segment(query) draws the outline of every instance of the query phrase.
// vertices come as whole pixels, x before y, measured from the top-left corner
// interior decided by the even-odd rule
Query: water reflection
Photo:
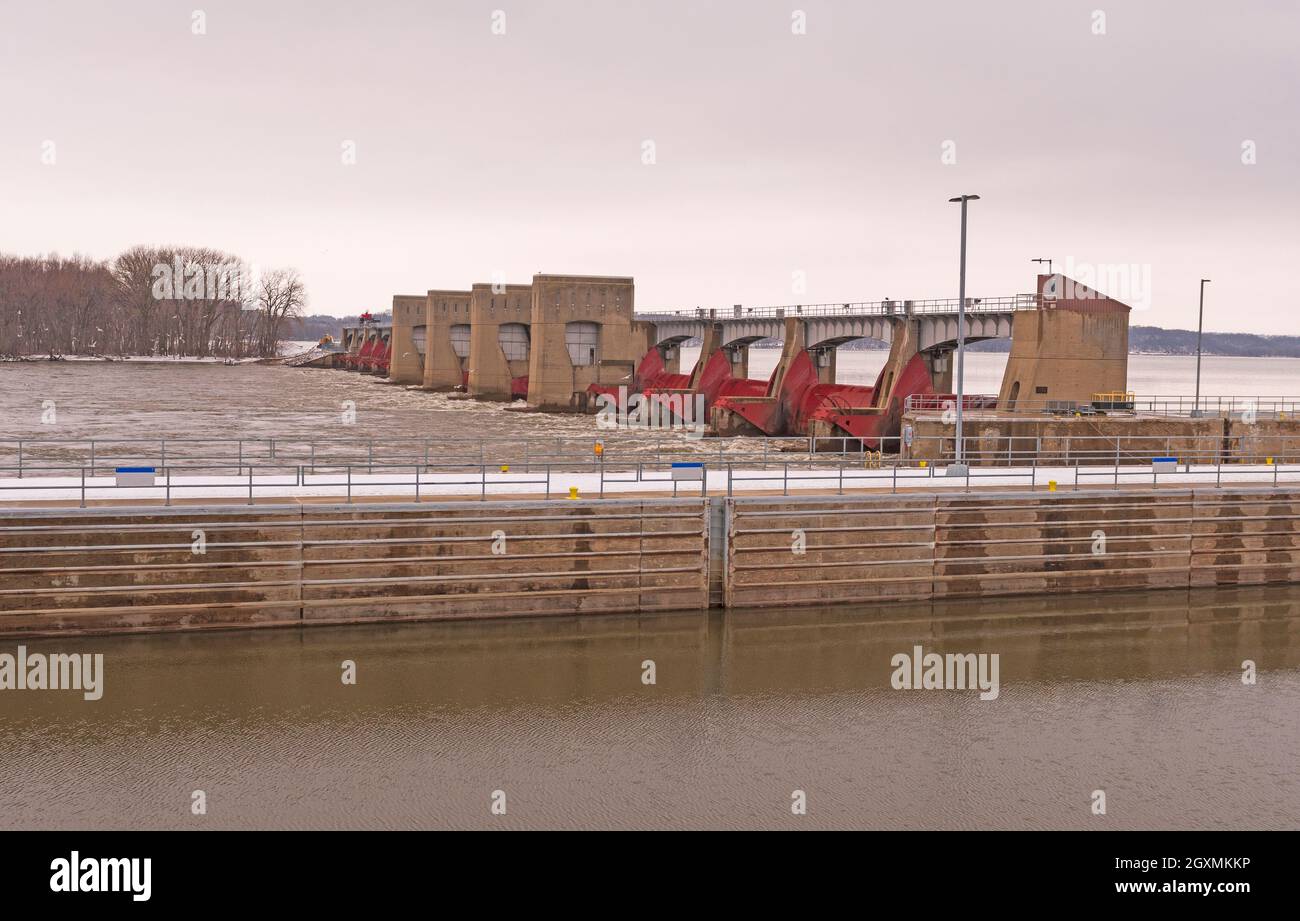
[[[1283,587],[776,611],[421,624],[27,642],[31,651],[103,651],[107,690],[99,703],[53,692],[0,692],[0,823],[7,827],[1097,827],[1295,827],[1300,801],[1294,769],[1300,745],[1300,589]],[[890,657],[915,645],[930,651],[998,653],[1001,661],[1001,696],[983,703],[974,692],[896,691],[890,687]],[[487,798],[495,788],[507,791],[509,814],[491,817]],[[1109,815],[1090,816],[1089,793],[1107,789]],[[189,815],[191,790],[207,791],[209,815]],[[808,791],[808,816],[789,814],[793,789]],[[345,658],[359,666],[356,686],[339,681]],[[1241,662],[1258,663],[1258,684],[1243,686]],[[656,685],[641,683],[645,660],[655,662]]]

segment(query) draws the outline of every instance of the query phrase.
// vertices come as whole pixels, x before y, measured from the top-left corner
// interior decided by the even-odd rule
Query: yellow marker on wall
[[[574,486],[569,486],[569,499],[579,499],[579,491],[578,487]]]
[[[509,471],[509,465],[502,465],[500,469],[502,474],[510,472]]]
[[[599,457],[603,455],[603,443],[598,441],[594,444],[594,448],[593,448],[595,456]]]
[[[922,468],[926,468],[927,466],[927,461],[925,460],[921,460],[918,465]]]
[[[1048,491],[1053,492],[1057,491],[1057,481],[1053,480],[1048,480]]]

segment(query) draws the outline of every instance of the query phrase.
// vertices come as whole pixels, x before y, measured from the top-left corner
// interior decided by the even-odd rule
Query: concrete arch
[[[918,351],[927,351],[954,347],[958,337],[958,318],[954,315],[940,315],[919,318]],[[987,339],[1012,338],[1013,314],[1009,313],[982,313],[966,315],[964,337],[967,342]]]

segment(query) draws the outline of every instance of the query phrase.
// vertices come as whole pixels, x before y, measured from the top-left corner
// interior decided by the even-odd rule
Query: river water
[[[1300,820],[1300,589],[1288,587],[1018,600],[955,607],[903,606],[422,624],[27,641],[29,652],[98,652],[104,654],[104,697],[87,702],[75,691],[0,691],[0,826],[7,828],[1297,828]],[[930,651],[999,655],[999,695],[984,701],[975,692],[893,690],[891,657],[916,645]],[[194,790],[205,791],[207,815],[190,814]],[[790,812],[794,790],[807,794],[807,815]],[[356,685],[341,682],[343,660],[357,663]],[[490,814],[493,791],[505,792],[506,815]],[[1106,815],[1090,812],[1095,790],[1106,792]],[[1257,663],[1256,684],[1243,684],[1242,662]],[[655,662],[655,685],[642,683],[645,661]]]
[[[188,362],[0,362],[0,441],[19,439],[283,439],[430,438],[448,442],[486,439],[585,442],[601,436],[613,447],[629,450],[643,449],[648,440],[690,445],[684,433],[601,432],[593,416],[517,412],[498,404],[453,399],[450,395],[415,392],[356,373],[255,364],[232,365]],[[1207,357],[1203,365],[1202,394],[1229,396],[1300,396],[1300,359]],[[1195,358],[1131,355],[1128,388],[1142,395],[1191,394],[1194,386]],[[841,350],[837,362],[837,378],[844,383],[872,384],[888,353],[883,350]],[[997,393],[1007,355],[972,352],[967,357],[967,393]],[[767,377],[779,358],[780,349],[751,349],[751,377]],[[693,365],[698,350],[682,349],[683,368]],[[727,450],[748,451],[747,439],[737,439]],[[344,425],[345,411],[351,406],[355,411]],[[708,450],[719,450],[715,439]]]

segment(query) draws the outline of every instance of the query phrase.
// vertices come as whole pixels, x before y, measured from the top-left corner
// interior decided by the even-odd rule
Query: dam
[[[963,312],[956,300],[889,300],[857,303],[636,312],[633,278],[538,274],[527,284],[474,284],[467,289],[394,296],[390,329],[367,324],[343,330],[346,353],[336,366],[385,374],[392,383],[491,401],[518,400],[539,411],[595,412],[599,398],[630,394],[669,407],[701,401],[710,433],[850,439],[867,448],[899,453],[908,411],[952,407],[955,357],[958,341],[1010,340],[1011,352],[1000,393],[966,396],[962,409],[1069,414],[1077,408],[1132,411],[1131,400],[1098,398],[1126,391],[1129,306],[1062,275],[1039,275],[1032,293],[992,298],[968,298]],[[836,348],[858,340],[872,340],[888,346],[888,357],[873,387],[836,382]],[[781,359],[767,380],[749,378],[749,349],[764,340],[782,343]],[[681,345],[699,341],[700,355],[692,368],[681,367]]]

